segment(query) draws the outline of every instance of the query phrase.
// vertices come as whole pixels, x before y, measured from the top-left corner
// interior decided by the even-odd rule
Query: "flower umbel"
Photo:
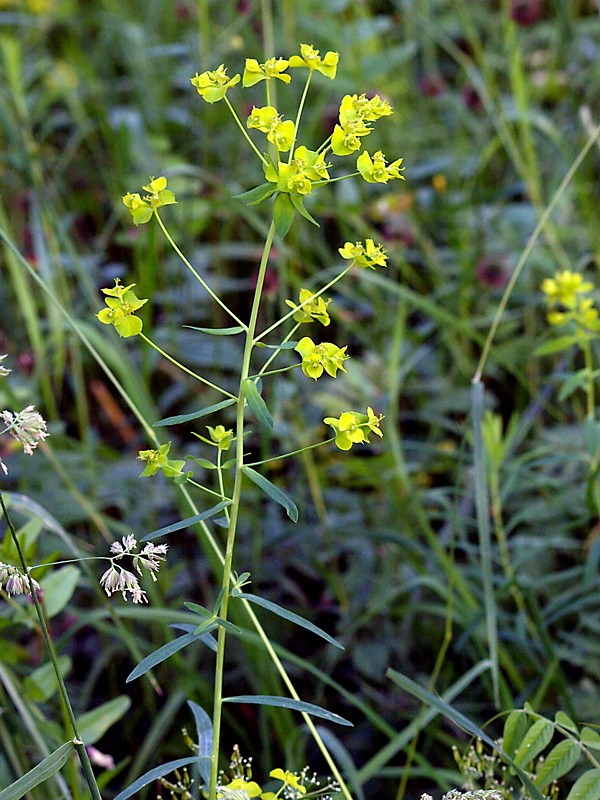
[[[226,69],[222,63],[215,71],[206,71],[201,74],[196,73],[195,77],[190,79],[192,84],[196,87],[198,93],[207,103],[212,104],[224,98],[228,89],[234,86],[241,80],[239,73],[230,79],[226,73]]]
[[[596,332],[600,331],[600,322],[598,309],[594,306],[593,299],[586,296],[595,289],[593,283],[584,280],[581,274],[568,270],[555,273],[554,278],[549,278],[544,280],[541,287],[547,298],[548,308],[552,309],[548,314],[547,319],[551,325],[560,326],[573,322],[578,328]]]
[[[333,343],[325,342],[319,344],[315,344],[310,337],[303,337],[294,349],[302,356],[302,370],[305,375],[316,380],[325,372],[335,379],[338,370],[346,371],[343,366],[343,362],[350,357],[345,352],[347,347],[340,348]]]
[[[310,290],[302,288],[299,293],[299,302],[302,307],[298,307],[292,300],[285,300],[286,304],[293,309],[298,309],[292,318],[297,322],[302,323],[308,323],[316,320],[326,327],[330,324],[330,318],[327,309],[331,299],[325,300],[322,296],[314,297]]]
[[[122,199],[124,204],[130,211],[133,221],[136,226],[148,222],[151,218],[155,210],[165,205],[176,204],[175,194],[167,188],[167,181],[165,177],[151,178],[149,184],[142,187],[147,193],[143,199],[139,193],[127,193]]]
[[[148,299],[139,299],[132,290],[135,285],[122,286],[119,279],[115,279],[115,286],[111,289],[103,289],[102,292],[106,295],[105,302],[109,308],[103,309],[96,315],[100,322],[113,325],[121,337],[125,338],[137,335],[142,332],[143,322],[134,313],[146,303]]]
[[[268,80],[271,78],[276,78],[287,84],[291,81],[291,77],[285,73],[289,65],[288,60],[281,58],[270,58],[264,64],[259,64],[256,59],[248,58],[245,63],[245,67],[242,79],[242,87],[250,87],[263,80]]]
[[[387,266],[386,262],[387,258],[386,251],[381,244],[375,245],[373,239],[366,239],[364,245],[360,242],[352,243],[347,241],[339,251],[340,255],[345,259],[354,260],[356,264],[361,267],[374,269],[378,266]]]
[[[301,44],[300,49],[301,53],[300,56],[295,55],[290,57],[289,62],[289,67],[308,67],[312,72],[316,70],[330,79],[334,79],[336,74],[339,57],[339,53],[332,51],[328,51],[322,59],[318,51],[311,44]]]
[[[32,595],[32,589],[38,591],[42,590],[40,584],[32,578],[24,574],[16,567],[0,562],[0,590],[4,589],[8,596],[13,595],[25,594]]]
[[[152,449],[140,451],[138,456],[139,460],[146,462],[146,466],[139,477],[146,477],[154,475],[161,470],[166,477],[173,478],[182,475],[183,466],[185,465],[185,460],[169,460],[167,457],[172,443],[170,442],[160,446],[158,450]]]
[[[355,443],[370,443],[368,436],[369,433],[374,433],[380,437],[384,436],[379,426],[380,422],[384,418],[383,415],[378,416],[374,413],[372,408],[368,407],[367,414],[363,414],[351,411],[342,413],[339,418],[328,417],[323,420],[335,430],[335,443],[337,447],[343,450],[349,450]]]
[[[366,150],[357,158],[357,168],[366,182],[373,183],[386,183],[391,179],[406,179],[399,173],[405,168],[401,167],[403,159],[401,158],[388,165],[385,157],[382,151],[376,151],[372,158]]]
[[[0,412],[0,416],[7,426],[3,432],[8,432],[23,445],[24,452],[28,455],[32,455],[34,450],[40,442],[45,440],[48,436],[46,423],[42,416],[36,411],[34,405],[30,405],[16,414],[6,410]]]

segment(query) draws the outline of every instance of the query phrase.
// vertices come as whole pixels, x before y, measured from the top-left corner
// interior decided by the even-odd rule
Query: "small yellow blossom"
[[[281,120],[275,107],[271,106],[266,106],[261,108],[253,107],[251,112],[247,119],[247,127],[251,129],[257,129],[264,133],[269,133],[276,124]]]
[[[366,239],[364,247],[361,241],[354,244],[350,242],[346,242],[342,248],[339,248],[339,253],[344,259],[355,260],[356,264],[361,267],[374,269],[378,266],[387,266],[386,262],[387,258],[386,251],[380,243],[376,245],[372,239]]]
[[[372,158],[366,150],[357,158],[357,168],[361,174],[365,181],[372,183],[386,183],[391,179],[405,179],[399,172],[405,168],[401,167],[403,159],[399,159],[388,165],[385,157],[382,151],[377,151]]]
[[[287,84],[291,81],[291,77],[284,72],[290,64],[286,59],[280,58],[270,58],[264,64],[259,64],[257,59],[246,59],[242,82],[243,87],[250,87],[263,80],[267,80],[271,78],[276,78]]]
[[[201,74],[196,73],[195,77],[190,79],[192,84],[196,87],[199,95],[208,103],[212,104],[221,100],[224,98],[228,89],[234,86],[241,80],[241,76],[237,73],[233,78],[229,78],[226,73],[226,69],[222,63],[217,70],[211,71],[206,71]]]
[[[267,139],[273,143],[279,152],[288,152],[291,148],[294,142],[295,136],[295,128],[294,123],[290,120],[286,121],[278,121],[271,129],[267,135]]]
[[[345,412],[341,414],[339,418],[329,417],[325,418],[324,422],[332,427],[335,433],[335,442],[337,447],[343,450],[349,450],[355,443],[369,443],[368,433],[372,432],[380,437],[384,436],[379,427],[383,415],[378,416],[374,413],[372,408],[368,407],[366,415],[356,412]]]
[[[151,178],[149,184],[142,187],[147,193],[143,199],[139,193],[127,193],[122,199],[123,203],[130,211],[133,221],[136,226],[148,222],[152,216],[154,210],[166,205],[174,204],[177,202],[174,194],[171,190],[167,189],[167,181],[165,177]]]
[[[330,318],[326,308],[331,300],[325,300],[322,296],[314,297],[310,290],[302,288],[299,293],[299,303],[304,304],[299,307],[291,300],[285,300],[286,304],[292,308],[297,310],[293,317],[296,322],[303,323],[308,323],[314,320],[320,321],[322,325],[327,326],[330,324]]]
[[[234,431],[231,429],[227,429],[222,425],[217,425],[216,427],[206,426],[213,443],[217,445],[218,449],[222,451],[227,451],[231,445],[234,435]]]
[[[550,324],[554,326],[561,326],[573,322],[580,328],[596,331],[600,330],[599,310],[594,306],[593,298],[586,297],[594,288],[592,283],[584,280],[581,274],[569,270],[565,270],[555,274],[554,278],[545,279],[542,284],[542,291],[546,294],[549,311],[547,318]]]
[[[285,772],[280,768],[275,768],[269,773],[270,777],[280,780],[286,785],[294,788],[303,795],[306,793],[306,787],[301,784],[299,776],[287,770]]]
[[[121,337],[126,338],[137,335],[142,331],[142,320],[135,316],[135,312],[146,303],[148,299],[139,299],[132,290],[135,285],[121,286],[119,279],[115,279],[115,286],[111,289],[103,289],[102,292],[106,295],[105,302],[108,307],[101,310],[96,316],[101,323],[113,325]]]
[[[548,302],[552,304],[559,303],[568,308],[573,308],[576,303],[578,295],[588,293],[594,289],[592,282],[584,282],[582,275],[569,270],[565,270],[557,273],[553,278],[545,279],[542,284],[542,290],[547,296]]]
[[[340,348],[333,343],[325,342],[316,345],[310,337],[303,337],[294,349],[302,356],[302,370],[305,375],[316,380],[325,373],[335,378],[338,370],[345,371],[342,363],[350,357],[346,353],[347,347]]]
[[[289,67],[308,67],[312,72],[316,70],[330,79],[334,79],[336,74],[339,57],[339,52],[328,51],[322,59],[318,52],[312,45],[306,44],[301,44],[300,49],[301,53],[300,56],[295,55],[290,57],[289,62]]]

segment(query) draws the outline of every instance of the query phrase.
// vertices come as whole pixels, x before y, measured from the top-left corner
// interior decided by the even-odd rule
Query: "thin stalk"
[[[271,355],[260,370],[257,376],[262,376],[270,373],[266,372],[267,368],[273,361],[281,351],[279,349],[272,353]],[[302,323],[297,323],[288,333],[283,340],[281,344],[285,343],[291,339]]]
[[[293,309],[261,333],[254,338],[254,345],[295,314],[300,309],[320,296],[331,288],[335,284],[345,276],[354,265],[354,260],[338,275],[323,287]]]
[[[225,390],[194,372],[183,365],[163,350],[142,333],[138,335],[162,356],[183,371],[195,379],[231,399],[237,400],[236,396]]]
[[[82,769],[93,800],[102,800],[102,799],[84,743],[79,733],[78,726],[66,687],[60,670],[58,658],[37,593],[33,586],[29,577],[29,569],[14,526],[6,508],[2,491],[0,489],[0,504],[18,554],[24,572],[28,577],[29,585],[33,602],[58,685],[60,694],[64,705],[73,736],[72,742],[78,754]]]
[[[288,164],[292,163],[295,144],[297,139],[298,129],[306,99],[312,76],[314,70],[310,70],[306,81],[301,99],[299,105],[294,125],[294,140],[293,140],[288,159]]]
[[[192,479],[188,479],[188,483],[201,490],[205,492],[222,500],[227,498],[221,495],[222,494],[200,484]]]
[[[286,458],[301,454],[306,452],[328,444],[335,441],[335,437],[330,438],[302,448],[270,458],[254,462],[247,463],[246,466],[253,467],[260,466],[273,461],[279,461]]]
[[[222,586],[223,594],[220,611],[221,618],[227,620],[229,594],[232,572],[233,555],[240,505],[243,476],[242,468],[244,464],[244,422],[245,401],[243,391],[243,383],[249,376],[251,358],[263,286],[269,257],[275,234],[275,224],[271,222],[263,249],[249,322],[247,329],[240,376],[240,389],[237,405],[236,428],[236,457],[235,478],[223,570]],[[226,634],[224,627],[219,627],[216,659],[213,716],[213,744],[212,748],[209,796],[210,800],[215,800],[219,766],[219,758],[222,709],[222,697]]]
[[[224,99],[235,121],[249,145],[265,166],[269,163],[260,152],[250,137],[229,100],[225,94]]]
[[[171,236],[157,211],[155,209],[154,214],[164,234],[171,246],[185,265],[207,292],[215,302],[219,304],[227,314],[243,328],[246,328],[243,322],[239,319],[210,287],[199,274],[184,255]]]
[[[587,405],[587,420],[594,420],[595,416],[595,398],[594,375],[592,350],[590,341],[586,339],[583,340],[582,347],[584,354],[587,377],[586,397]]]

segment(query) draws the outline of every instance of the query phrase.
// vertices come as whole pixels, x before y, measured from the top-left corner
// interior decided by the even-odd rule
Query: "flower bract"
[[[331,417],[324,418],[324,422],[332,427],[335,433],[335,445],[342,450],[349,450],[355,443],[370,443],[368,436],[371,432],[382,438],[383,434],[379,426],[384,415],[377,416],[369,406],[366,414],[349,411],[341,414],[339,418]]]
[[[339,251],[340,255],[345,259],[354,260],[357,265],[361,267],[374,269],[378,266],[387,266],[386,262],[387,258],[386,251],[380,243],[376,245],[372,239],[366,239],[364,246],[362,242],[351,243],[347,241]]]
[[[200,74],[197,73],[194,78],[190,79],[192,84],[196,87],[199,95],[208,103],[212,104],[224,98],[228,89],[234,86],[241,80],[241,76],[238,74],[231,78],[227,76],[226,69],[222,63],[217,70],[211,71],[206,71]]]
[[[302,357],[302,370],[305,375],[316,380],[325,372],[332,377],[336,377],[338,370],[346,371],[343,366],[343,362],[349,357],[346,353],[346,347],[340,348],[333,343],[325,342],[319,344],[315,344],[310,337],[303,337],[299,342],[295,349]]]
[[[366,182],[373,183],[386,183],[391,179],[405,179],[399,172],[403,169],[401,166],[403,159],[399,159],[388,165],[385,157],[382,151],[377,151],[372,158],[366,150],[357,158],[357,168]]]
[[[166,477],[175,477],[181,475],[185,461],[183,460],[169,460],[167,457],[171,446],[170,442],[160,446],[158,450],[152,449],[139,452],[138,458],[147,464],[139,477],[145,477],[154,475],[161,470]]]
[[[108,308],[103,309],[96,315],[100,322],[113,325],[121,337],[126,338],[137,335],[142,331],[143,324],[141,319],[134,313],[146,303],[148,299],[139,299],[132,290],[135,285],[121,286],[119,279],[115,279],[115,286],[111,289],[102,289],[103,293],[108,296],[104,300]]]
[[[339,56],[338,52],[328,51],[322,59],[318,51],[311,44],[301,44],[300,49],[300,56],[295,55],[290,57],[289,62],[289,67],[307,67],[312,71],[316,70],[330,79],[335,78]]]
[[[242,82],[243,87],[250,87],[263,80],[267,80],[271,78],[276,78],[285,83],[290,83],[291,77],[284,72],[288,68],[289,63],[286,59],[280,58],[270,58],[264,63],[260,65],[256,59],[246,59]]]
[[[297,310],[293,317],[296,322],[303,323],[308,323],[316,320],[326,327],[330,324],[330,318],[327,310],[327,306],[331,301],[320,297],[313,297],[313,293],[307,289],[301,289],[299,293],[299,302],[302,307],[298,307],[292,300],[285,300],[286,304],[292,308]]]

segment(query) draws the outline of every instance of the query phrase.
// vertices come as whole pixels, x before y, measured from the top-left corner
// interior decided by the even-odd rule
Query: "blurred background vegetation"
[[[484,377],[488,407],[499,416],[486,435],[493,504],[493,593],[498,625],[499,705],[495,703],[489,669],[469,427],[469,389],[484,339],[506,283],[540,215],[589,135],[600,107],[600,13],[593,0],[303,0],[216,2],[205,0],[0,0],[0,349],[14,373],[0,385],[0,406],[16,409],[33,402],[49,421],[51,437],[34,461],[3,443],[12,506],[26,532],[30,558],[36,562],[105,553],[113,538],[132,532],[139,536],[190,514],[183,496],[161,477],[141,480],[137,451],[150,446],[138,415],[149,423],[217,401],[136,340],[123,341],[94,319],[103,302],[100,291],[118,277],[150,301],[142,310],[146,333],[188,366],[232,389],[241,353],[232,337],[204,337],[181,326],[222,326],[227,322],[178,262],[154,224],[135,229],[119,198],[156,175],[166,175],[180,202],[168,210],[169,228],[192,262],[242,318],[246,316],[267,222],[264,207],[245,207],[231,197],[263,181],[224,105],[206,106],[188,82],[195,73],[225,63],[230,75],[243,70],[244,58],[293,54],[302,42],[341,52],[337,81],[314,80],[301,136],[316,147],[332,129],[342,95],[374,91],[389,99],[396,112],[372,133],[369,147],[406,160],[406,184],[380,189],[352,179],[321,191],[310,210],[322,227],[296,222],[273,256],[262,323],[275,319],[302,286],[317,286],[340,270],[337,249],[344,241],[373,238],[388,248],[387,271],[362,271],[336,288],[331,337],[353,353],[343,380],[312,383],[295,372],[268,386],[276,425],[273,441],[261,443],[264,458],[323,437],[323,415],[370,405],[385,416],[383,441],[345,454],[331,447],[271,465],[268,473],[302,508],[297,526],[250,488],[237,553],[237,567],[252,572],[253,590],[310,618],[342,641],[346,651],[334,650],[271,616],[265,620],[305,698],[351,718],[355,727],[325,732],[359,797],[402,797],[461,784],[451,746],[466,747],[467,735],[439,718],[425,720],[420,706],[385,676],[390,666],[446,697],[479,724],[526,701],[545,714],[561,708],[577,719],[600,725],[599,527],[589,488],[582,398],[558,399],[558,383],[577,366],[569,356],[538,358],[532,352],[548,335],[539,283],[558,269],[585,269],[593,280],[600,269],[598,149],[580,167],[523,271],[498,331]],[[213,662],[209,652],[188,648],[156,669],[154,678],[125,686],[125,678],[140,657],[176,635],[167,625],[185,621],[184,600],[211,605],[216,593],[213,568],[201,534],[188,530],[170,538],[171,554],[143,609],[102,597],[95,562],[42,573],[51,622],[80,713],[123,694],[132,699],[110,707],[118,723],[94,740],[118,765],[104,774],[107,797],[160,760],[187,754],[180,729],[192,726],[187,698],[210,709]],[[0,612],[0,786],[8,783],[62,741],[60,709],[27,608],[3,599]],[[231,706],[224,739],[254,758],[257,774],[283,762],[288,769],[321,764],[306,733],[292,713]],[[250,634],[230,646],[226,694],[282,692],[263,651]],[[169,429],[174,454],[204,454],[188,426]],[[280,110],[295,109],[297,85],[277,87]],[[229,93],[240,113],[249,113],[249,93]],[[231,425],[230,408],[216,421]]]

